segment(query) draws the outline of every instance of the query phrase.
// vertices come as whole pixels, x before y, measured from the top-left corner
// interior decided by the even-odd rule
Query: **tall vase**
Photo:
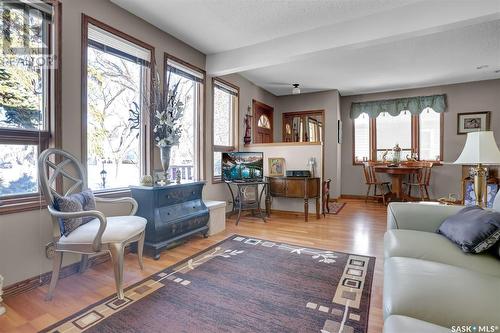
[[[160,157],[161,163],[164,173],[165,183],[169,183],[168,171],[170,163],[171,149],[172,146],[168,145],[166,146],[160,147]]]

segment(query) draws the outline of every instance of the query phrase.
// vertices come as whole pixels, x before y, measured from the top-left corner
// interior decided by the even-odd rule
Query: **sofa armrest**
[[[387,229],[404,229],[431,232],[435,232],[443,221],[448,217],[456,213],[465,206],[453,206],[443,205],[436,203],[403,203],[393,202],[395,203],[390,203],[387,209]]]

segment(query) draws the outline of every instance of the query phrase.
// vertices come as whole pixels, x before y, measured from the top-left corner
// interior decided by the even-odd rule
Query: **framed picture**
[[[491,111],[481,111],[483,112],[459,113],[457,116],[457,134],[465,134],[470,132],[490,130],[490,117]]]
[[[269,175],[270,177],[283,176],[285,172],[285,160],[284,158],[280,158],[270,157],[272,158],[268,158],[268,165]]]

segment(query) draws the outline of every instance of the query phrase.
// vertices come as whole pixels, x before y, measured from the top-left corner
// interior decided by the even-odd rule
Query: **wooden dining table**
[[[403,165],[399,166],[395,166],[382,165],[374,167],[375,172],[380,173],[384,173],[390,175],[392,182],[392,192],[390,193],[392,201],[404,201],[408,199],[408,196],[404,193],[402,189],[403,177],[407,175],[414,174],[418,173],[422,167],[418,166],[405,166]]]

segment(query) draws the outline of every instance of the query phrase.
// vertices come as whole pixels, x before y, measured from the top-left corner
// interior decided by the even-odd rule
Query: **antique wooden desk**
[[[137,215],[147,219],[145,243],[144,245],[145,253],[151,255],[156,259],[160,259],[160,251],[179,241],[194,234],[201,233],[207,237],[208,229],[209,211],[202,200],[202,190],[205,184],[202,180],[197,182],[188,182],[180,184],[171,184],[164,186],[130,186],[132,196],[138,203],[138,207]]]
[[[267,177],[269,184],[269,195],[273,197],[296,198],[302,198],[304,201],[304,209],[305,221],[308,221],[309,205],[309,199],[316,199],[316,216],[318,220],[320,217],[320,199],[321,193],[320,178],[306,177]]]

